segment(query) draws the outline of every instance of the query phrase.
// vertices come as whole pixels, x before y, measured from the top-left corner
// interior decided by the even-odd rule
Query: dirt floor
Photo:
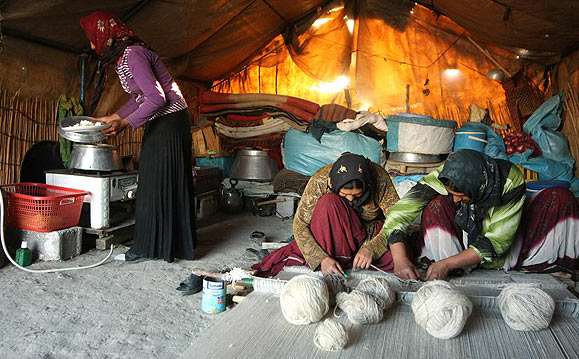
[[[200,223],[198,234],[197,261],[180,261],[170,264],[160,260],[130,264],[111,260],[100,267],[86,270],[48,274],[31,274],[21,271],[10,265],[0,269],[0,358],[6,359],[127,358],[174,358],[185,352],[198,336],[214,323],[222,314],[206,314],[201,311],[201,293],[182,297],[175,289],[192,268],[214,270],[237,266],[247,268],[258,260],[244,251],[248,247],[259,248],[248,237],[255,229],[266,233],[267,241],[281,241],[291,236],[291,220],[284,221],[275,217],[261,217],[244,214],[238,216],[218,216],[209,223]],[[32,265],[34,269],[88,265],[100,261],[108,252],[93,250],[67,262],[43,262]],[[113,254],[123,253],[126,249],[118,248]]]

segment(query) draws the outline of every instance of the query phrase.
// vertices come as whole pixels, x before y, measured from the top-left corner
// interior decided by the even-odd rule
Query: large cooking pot
[[[118,149],[117,146],[102,144],[74,144],[69,160],[68,167],[72,169],[103,171],[112,171],[122,169],[122,163],[118,153]]]
[[[241,150],[236,153],[234,162],[229,173],[229,177],[242,180],[265,181],[272,181],[279,170],[274,160],[268,156],[267,151],[257,150]]]

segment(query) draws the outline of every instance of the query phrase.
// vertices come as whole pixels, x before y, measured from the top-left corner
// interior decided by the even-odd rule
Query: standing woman
[[[117,256],[118,260],[133,261],[140,258],[161,258],[171,263],[176,258],[193,260],[196,237],[195,210],[192,204],[193,194],[191,139],[191,122],[186,103],[177,85],[158,56],[127,27],[115,17],[102,11],[97,11],[81,19],[80,24],[99,60],[93,81],[97,81],[89,110],[93,112],[102,94],[109,65],[114,65],[123,89],[131,95],[130,100],[113,114],[94,119],[112,125],[101,132],[107,136],[115,136],[129,126],[135,129],[145,125],[139,164],[139,187],[136,205],[134,245],[123,255]]]

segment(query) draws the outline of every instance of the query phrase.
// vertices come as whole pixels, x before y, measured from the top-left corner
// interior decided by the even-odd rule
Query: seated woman
[[[285,265],[307,265],[313,270],[320,270],[325,274],[344,274],[344,270],[350,268],[369,268],[371,264],[383,270],[393,271],[393,264],[390,254],[387,250],[386,238],[380,231],[385,215],[393,204],[398,200],[398,196],[387,173],[383,168],[360,155],[345,153],[332,165],[327,165],[316,172],[308,182],[296,212],[293,225],[295,241],[270,254],[252,268],[257,269],[260,276],[273,276],[280,272]]]
[[[450,155],[444,165],[427,175],[392,207],[385,220],[382,233],[388,240],[394,264],[394,273],[402,279],[418,279],[420,276],[412,258],[429,265],[425,279],[445,279],[452,270],[463,268],[470,269],[479,265],[484,268],[518,269],[532,271],[573,272],[579,248],[579,213],[577,203],[570,191],[561,187],[544,190],[525,206],[525,183],[521,172],[515,165],[507,161],[493,159],[476,151],[462,150]],[[420,238],[416,241],[410,241],[406,231],[409,225],[422,213]],[[517,231],[523,216],[521,229]]]

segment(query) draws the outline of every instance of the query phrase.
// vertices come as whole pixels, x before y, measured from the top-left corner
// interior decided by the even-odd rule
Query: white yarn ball
[[[350,294],[343,292],[337,294],[336,301],[339,308],[347,314],[349,320],[354,324],[358,324],[377,323],[381,321],[383,317],[383,312],[385,305],[381,299],[377,298],[370,294],[357,290],[353,290]]]
[[[498,297],[499,307],[502,315],[506,323],[513,329],[521,331],[536,331],[547,328],[551,321],[555,308],[555,302],[551,296],[536,285],[532,284],[512,284],[504,288]]]
[[[388,309],[395,303],[396,299],[396,293],[391,289],[390,285],[386,279],[382,278],[368,278],[363,280],[357,285],[356,290],[371,294],[376,297],[381,299],[384,303],[384,309]]]
[[[331,274],[327,275],[324,275],[323,278],[324,281],[328,287],[329,293],[329,306],[332,307],[336,304],[335,299],[337,293],[341,292],[346,291],[346,288],[343,277],[340,275]]]
[[[431,335],[440,339],[449,339],[457,336],[463,329],[472,310],[473,305],[467,296],[462,293],[453,285],[445,281],[438,280],[434,280],[425,283],[416,293],[411,305],[413,311],[415,316],[415,321]]]
[[[320,349],[327,351],[337,351],[343,349],[346,345],[348,341],[348,335],[344,328],[344,326],[336,320],[332,318],[328,318],[321,322],[316,329],[314,337],[314,344]]]
[[[322,279],[305,275],[300,275],[293,278],[283,287],[280,297],[280,303],[282,312],[287,321],[293,324],[300,325],[304,325],[319,321],[329,310],[329,293],[327,285]]]

